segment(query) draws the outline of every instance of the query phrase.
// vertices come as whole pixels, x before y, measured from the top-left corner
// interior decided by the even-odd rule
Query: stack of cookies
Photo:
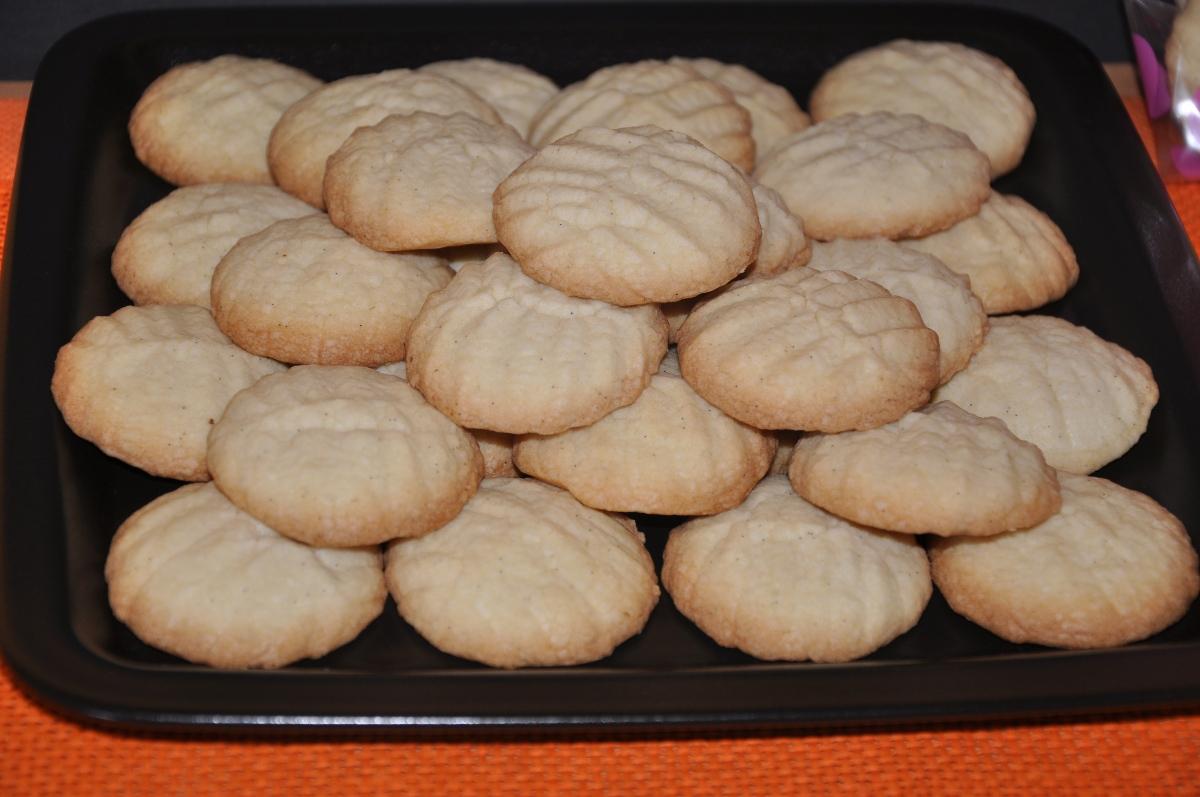
[[[1066,647],[1118,645],[1151,635],[1181,617],[1200,589],[1196,555],[1180,523],[1148,497],[1086,475],[1126,452],[1140,437],[1159,394],[1146,363],[1084,329],[1050,316],[988,316],[1034,309],[1065,294],[1079,275],[1073,251],[1056,224],[1023,200],[993,192],[989,181],[1019,164],[1036,116],[1024,87],[1002,62],[957,44],[897,41],[852,56],[821,78],[807,115],[787,91],[740,65],[684,58],[609,66],[564,89],[522,66],[475,58],[321,82],[289,66],[231,55],[174,68],[152,84],[133,111],[129,131],[141,162],[179,188],[138,216],[116,244],[112,273],[135,304],[90,322],[60,351],[51,388],[69,427],[110,454],[153,474],[193,482],[141,508],[116,531],[106,569],[113,612],[146,642],[190,660],[225,667],[277,667],[342,646],[382,612],[389,592],[403,618],[440,650],[498,667],[568,665],[597,660],[642,630],[659,597],[658,575],[630,513],[692,517],[669,534],[661,579],[678,609],[717,642],[765,659],[844,661],[867,655],[914,626],[937,585],[955,610],[1006,639]]]

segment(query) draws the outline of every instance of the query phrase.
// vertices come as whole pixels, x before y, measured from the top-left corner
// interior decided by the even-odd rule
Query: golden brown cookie
[[[317,658],[355,638],[382,610],[387,596],[381,555],[377,547],[344,549],[312,548],[282,536],[235,507],[211,484],[185,486],[149,503],[122,524],[113,540],[105,570],[112,613],[146,643],[189,660],[222,668],[277,668],[303,658]]]
[[[453,274],[442,259],[427,253],[382,253],[364,246],[333,226],[325,215],[319,214],[277,223],[259,233],[241,240],[221,261],[213,276],[211,297],[214,315],[222,330],[244,349],[290,363],[376,366],[405,358],[409,327],[429,294],[447,285]]]
[[[900,114],[913,114],[969,135],[974,144],[989,157],[993,177],[1009,172],[1021,161],[1037,116],[1027,91],[1012,69],[997,58],[958,43],[899,39],[854,54],[826,72],[811,95],[812,116],[819,122],[846,114],[885,111]]]
[[[944,231],[923,238],[901,241],[903,245],[935,256],[952,270],[968,277],[972,290],[980,299],[987,313],[998,314],[1034,309],[1062,297],[1078,280],[1079,268],[1074,251],[1059,228],[1044,214],[1019,197],[1004,195],[993,192],[977,214]]]
[[[821,272],[802,267],[772,277],[742,280],[694,309],[680,330],[678,347],[683,376],[701,396],[733,417],[760,429],[791,429],[833,432],[870,428],[887,423],[926,403],[939,377],[937,335],[925,326],[912,302],[892,295],[877,284],[835,271]]]
[[[667,349],[667,323],[656,305],[623,308],[592,300],[574,298],[532,280],[505,254],[496,254],[484,262],[466,263],[447,288],[431,295],[411,329],[407,362],[408,379],[429,401],[464,427],[502,432],[551,434],[593,423],[615,409],[632,403],[648,384]]]
[[[1121,645],[1150,636],[1179,620],[1200,591],[1196,553],[1181,522],[1151,498],[1103,479],[1060,473],[1063,510],[1036,527],[991,537],[938,539],[930,549],[935,583],[955,611],[1009,641],[1067,648],[1094,648]]]
[[[965,135],[917,116],[878,112],[865,115],[851,114],[831,119],[784,139],[761,159],[754,173],[755,179],[778,192],[792,212],[804,219],[806,234],[819,240],[881,236],[889,238],[913,237],[935,233],[977,213],[990,192],[988,160]]]
[[[968,367],[938,389],[933,399],[951,401],[974,415],[999,417],[1017,437],[1039,446],[1050,466],[1074,473],[1091,473],[1124,453],[1141,437],[1160,392],[1147,363],[1119,346],[1101,339],[1089,330],[1058,318],[1043,316],[1010,316],[993,318],[982,348],[977,352]]]
[[[741,505],[721,514],[691,521],[672,530],[665,550],[662,579],[677,608],[720,645],[737,648],[760,659],[829,662],[847,661],[867,655],[914,626],[933,592],[925,550],[911,537],[857,526],[822,511],[795,495],[784,477],[765,479]]]
[[[51,390],[69,428],[107,453],[153,475],[199,482],[209,478],[206,456],[208,433],[234,395],[264,376],[284,370],[283,364],[239,350],[218,328],[208,310],[200,307],[154,305],[122,308],[112,315],[94,318],[58,351]]]
[[[617,645],[640,632],[659,596],[653,563],[632,520],[585,507],[564,491],[530,479],[489,479],[455,520],[422,539],[397,541],[388,548],[386,578],[400,614],[430,643],[447,653],[504,668],[579,664],[607,657]]]
[[[376,125],[355,130],[327,161],[324,185],[324,200],[332,222],[360,242],[380,251],[401,251],[497,241],[492,218],[492,194],[503,179],[536,152],[509,126],[489,123],[463,113],[447,116],[418,112],[413,114],[388,116]]]
[[[614,411],[592,425],[548,436],[528,435],[519,438],[513,455],[518,470],[569,490],[580,502],[598,509],[668,515],[711,515],[738,505],[765,474],[775,453],[775,437],[734,420],[701,398],[680,376],[674,352],[669,352],[648,386],[633,404]]]
[[[714,289],[733,279],[755,260],[761,231],[751,186],[741,172],[683,134],[647,127],[614,130],[588,127],[547,146],[501,182],[494,195],[494,222],[501,243],[529,276],[568,294],[626,306],[683,299]]]
[[[222,55],[214,59],[177,65],[154,81],[147,89],[134,108],[128,126],[136,157],[162,178],[176,185],[225,182],[273,183],[267,160],[267,143],[273,127],[287,108],[322,85],[321,81],[296,68],[267,59],[253,59],[235,55]]]
[[[404,381],[366,368],[347,366],[298,366],[259,382],[233,399],[209,436],[208,459],[215,483],[234,504],[286,536],[311,545],[348,547],[425,534],[452,519],[475,491],[482,476],[482,460],[475,439],[439,413]]]
[[[793,487],[802,497],[827,511],[857,523],[898,532],[982,536],[1034,526],[1058,511],[1061,504],[1057,479],[1036,446],[1017,439],[999,419],[973,416],[949,402],[940,402],[911,413],[894,422],[872,430],[831,435],[810,434],[797,441],[788,473]]]

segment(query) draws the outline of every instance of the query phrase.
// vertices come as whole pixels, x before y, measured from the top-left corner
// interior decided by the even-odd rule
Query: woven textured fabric
[[[926,726],[878,731],[828,731],[790,735],[742,733],[720,736],[551,739],[506,737],[496,741],[396,740],[388,737],[263,739],[132,734],[81,726],[34,703],[20,691],[6,665],[0,665],[0,795],[221,795],[245,794],[329,797],[349,793],[467,795],[598,794],[624,792],[675,795],[717,794],[770,795],[859,792],[875,795],[1195,794],[1200,787],[1200,715],[1148,716],[1023,725]],[[18,139],[25,111],[25,101],[0,99],[0,215],[6,219]],[[1200,235],[1200,184],[1170,187],[1171,194],[1195,242]],[[1130,111],[1145,136],[1145,118],[1133,103]]]

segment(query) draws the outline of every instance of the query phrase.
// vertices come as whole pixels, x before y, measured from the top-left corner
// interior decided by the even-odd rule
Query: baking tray
[[[1055,28],[1004,12],[941,6],[753,5],[485,6],[230,9],[140,13],[101,20],[71,33],[52,49],[39,70],[30,101],[2,273],[7,332],[4,349],[0,640],[12,669],[36,696],[71,715],[130,726],[173,728],[607,728],[786,726],[1007,717],[1188,706],[1200,703],[1200,607],[1153,639],[1121,649],[1075,653],[1009,644],[955,615],[936,594],[917,627],[864,661],[837,665],[763,663],[713,644],[678,614],[665,594],[644,632],[601,663],[573,668],[501,672],[444,655],[421,640],[391,606],[357,640],[321,659],[270,672],[220,671],[194,666],[144,645],[110,615],[102,565],[114,529],[135,509],[177,485],[129,468],[69,433],[48,392],[55,351],[89,319],[127,304],[109,273],[110,253],[124,225],[170,189],[135,161],[124,127],[131,108],[148,83],[174,64],[228,52],[277,58],[327,78],[478,54],[524,63],[566,85],[609,63],[680,54],[744,63],[791,90],[803,102],[820,73],[850,52],[899,36],[960,41],[1003,58],[1027,85],[1040,115],[1024,163],[996,187],[1025,197],[1057,221],[1077,250],[1083,276],[1066,298],[1048,309],[1134,351],[1152,365],[1163,394],[1141,442],[1101,474],[1155,498],[1200,533],[1200,271],[1173,208],[1100,64],[1085,48]],[[637,517],[657,559],[672,521]]]

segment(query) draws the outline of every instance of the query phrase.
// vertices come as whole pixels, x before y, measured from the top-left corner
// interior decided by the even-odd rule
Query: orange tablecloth
[[[79,726],[33,703],[19,689],[0,660],[0,795],[169,795],[181,794],[338,795],[352,792],[457,795],[597,794],[631,790],[662,795],[718,793],[780,795],[852,790],[875,795],[1064,793],[1069,794],[1200,794],[1200,713],[1157,717],[1143,716],[1012,726],[925,726],[876,732],[836,731],[790,735],[739,733],[719,737],[587,738],[559,741],[546,737],[485,741],[399,740],[384,737],[279,739],[210,738],[122,733]],[[26,106],[25,100],[0,99],[0,218],[7,218],[16,150]],[[1195,243],[1200,240],[1200,185],[1174,186],[1169,189]],[[1131,113],[1146,136],[1145,116],[1131,103]]]

